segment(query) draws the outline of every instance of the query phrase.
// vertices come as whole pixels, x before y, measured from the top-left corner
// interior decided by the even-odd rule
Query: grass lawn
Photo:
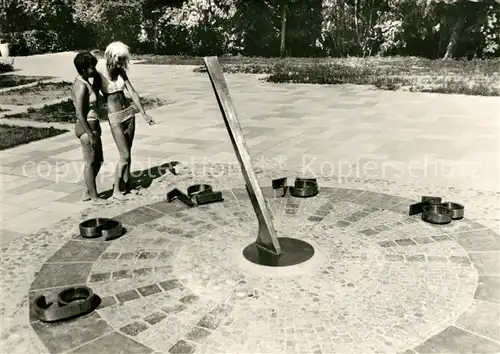
[[[46,105],[39,109],[34,109],[30,108],[27,112],[12,114],[7,114],[2,118],[18,119],[31,120],[31,121],[56,123],[72,123],[76,122],[75,109],[70,98],[67,100],[56,104]],[[156,98],[141,98],[142,104],[146,110],[167,104],[169,102]],[[106,107],[104,103],[101,107],[102,111],[105,113]],[[106,115],[104,113],[100,116],[105,119]]]
[[[489,96],[500,96],[500,60],[433,60],[411,57],[380,57],[358,58],[261,58],[239,57],[220,57],[219,60],[225,73],[267,74],[263,81],[277,83],[338,84],[351,84],[372,85],[380,89],[389,90],[403,90],[419,92],[429,92]],[[134,57],[139,60],[146,60],[142,64],[173,65],[197,65],[194,72],[206,72],[203,63],[203,58],[174,56],[149,56]]]
[[[13,75],[10,74],[6,75],[0,75],[0,89],[3,88],[11,87],[32,83],[38,81],[49,79],[51,77],[37,76],[33,76]],[[7,93],[2,93],[2,96],[6,94]]]
[[[52,127],[48,128],[43,128],[23,126],[14,126],[10,125],[0,124],[0,150],[3,150],[31,142],[36,141],[55,136],[68,132],[68,130],[64,130],[56,129]]]
[[[142,60],[143,62],[136,64],[139,65],[143,64],[146,65],[192,65],[199,66],[204,65],[203,57],[183,56],[174,56],[152,55],[134,55],[133,60]],[[222,56],[218,58],[221,64],[231,64],[235,65],[248,64],[271,64],[276,63],[277,60],[283,60],[279,58],[248,57],[236,56]],[[310,61],[313,59],[307,58],[298,58],[296,59]]]
[[[49,101],[53,101],[62,98],[70,96],[72,83],[63,81],[61,82],[41,83],[37,85],[8,91],[3,93],[0,97],[0,104],[11,105],[34,105]]]

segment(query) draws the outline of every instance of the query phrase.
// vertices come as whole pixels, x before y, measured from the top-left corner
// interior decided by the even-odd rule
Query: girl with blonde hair
[[[133,102],[138,109],[143,118],[149,125],[153,125],[155,122],[145,111],[141,103],[140,98],[131,83],[127,75],[130,58],[129,47],[121,42],[117,41],[108,45],[105,51],[105,62],[99,62],[96,68],[101,80],[100,87],[108,106],[108,118],[112,134],[118,149],[120,157],[116,169],[113,192],[113,198],[124,199],[124,194],[130,192],[131,186],[131,152],[135,131],[135,114],[134,107],[128,104],[124,92],[126,88]]]

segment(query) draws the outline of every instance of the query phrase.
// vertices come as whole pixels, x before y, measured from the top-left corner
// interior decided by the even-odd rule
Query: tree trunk
[[[283,4],[282,17],[281,36],[280,53],[281,58],[286,56],[286,32],[287,12],[287,6]]]
[[[336,29],[335,34],[335,39],[337,44],[337,48],[335,49],[341,54],[339,55],[344,56],[345,52],[344,48],[345,48],[344,42],[345,34],[346,22],[345,5],[344,0],[339,0],[337,1],[338,17],[338,32]]]
[[[451,59],[455,50],[457,44],[459,40],[461,32],[465,22],[465,14],[461,13],[453,29],[447,48],[446,52],[443,59]]]
[[[446,35],[447,31],[448,33],[447,20],[446,15],[442,15],[440,22],[439,36],[438,51],[437,55],[435,56],[439,58],[442,54],[443,52]]]
[[[157,55],[158,53],[158,23],[159,22],[155,21],[154,26],[154,40],[153,38],[154,54]]]
[[[370,56],[371,56],[372,46],[372,42],[371,40],[372,36],[371,34],[373,22],[373,12],[375,7],[374,4],[374,0],[372,0],[371,3],[369,12],[368,25],[364,30],[363,39],[363,57]]]
[[[355,0],[354,3],[354,17],[355,31],[358,38],[359,40],[359,36],[358,13],[358,0]]]

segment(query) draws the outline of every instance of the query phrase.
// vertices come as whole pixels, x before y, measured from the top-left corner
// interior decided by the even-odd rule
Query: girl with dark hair
[[[76,111],[77,121],[75,127],[75,134],[80,141],[82,146],[84,161],[84,178],[86,187],[83,197],[83,201],[87,201],[91,200],[96,204],[105,203],[104,199],[100,198],[97,192],[96,179],[103,162],[103,153],[101,139],[101,129],[98,114],[98,96],[99,88],[98,80],[94,80],[92,85],[89,80],[95,77],[96,70],[97,58],[88,52],[79,52],[74,59],[74,65],[78,74],[72,86],[72,100]]]
[[[127,90],[142,116],[149,125],[153,125],[155,122],[145,111],[141,103],[140,98],[131,83],[126,73],[130,59],[129,47],[120,41],[109,44],[105,51],[105,63],[98,62],[97,68],[101,81],[101,89],[107,101],[108,107],[108,118],[111,129],[112,135],[119,151],[120,159],[117,165],[115,176],[113,198],[124,199],[124,194],[131,191],[131,150],[135,133],[135,114],[134,107],[128,104],[125,97],[124,90]]]

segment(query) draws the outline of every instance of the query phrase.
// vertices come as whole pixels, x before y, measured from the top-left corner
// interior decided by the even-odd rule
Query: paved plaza
[[[150,111],[158,125],[149,128],[138,116],[136,141],[133,150],[133,170],[140,171],[175,162],[177,176],[165,169],[151,177],[141,175],[142,190],[128,200],[98,208],[79,202],[83,188],[80,146],[70,126],[67,134],[0,152],[2,275],[2,353],[465,353],[500,353],[500,187],[500,123],[498,116],[499,98],[382,91],[360,86],[282,85],[263,83],[258,75],[225,75],[279,236],[307,240],[316,249],[312,259],[301,265],[273,270],[253,265],[243,258],[242,249],[256,239],[257,225],[239,167],[207,75],[193,72],[191,66],[156,66],[133,64],[130,77],[141,96],[161,97],[169,104]],[[44,324],[34,317],[31,301],[41,293],[52,299],[63,287],[86,284],[102,299],[99,308],[90,315],[58,324]],[[408,217],[408,207],[423,196],[435,196],[465,205],[465,218],[440,227],[425,224],[418,215]],[[73,79],[72,52],[15,59],[19,74],[53,76],[69,81]],[[165,196],[173,187],[183,190],[195,183],[208,183],[223,193],[224,202],[189,208],[179,202],[167,203]],[[119,219],[127,229],[126,235],[112,241],[82,239],[78,234],[79,222],[97,216]],[[272,179],[288,176],[318,177],[320,194],[312,198],[281,197],[270,188]],[[103,123],[104,165],[98,185],[100,191],[109,191],[118,154],[108,127]]]

